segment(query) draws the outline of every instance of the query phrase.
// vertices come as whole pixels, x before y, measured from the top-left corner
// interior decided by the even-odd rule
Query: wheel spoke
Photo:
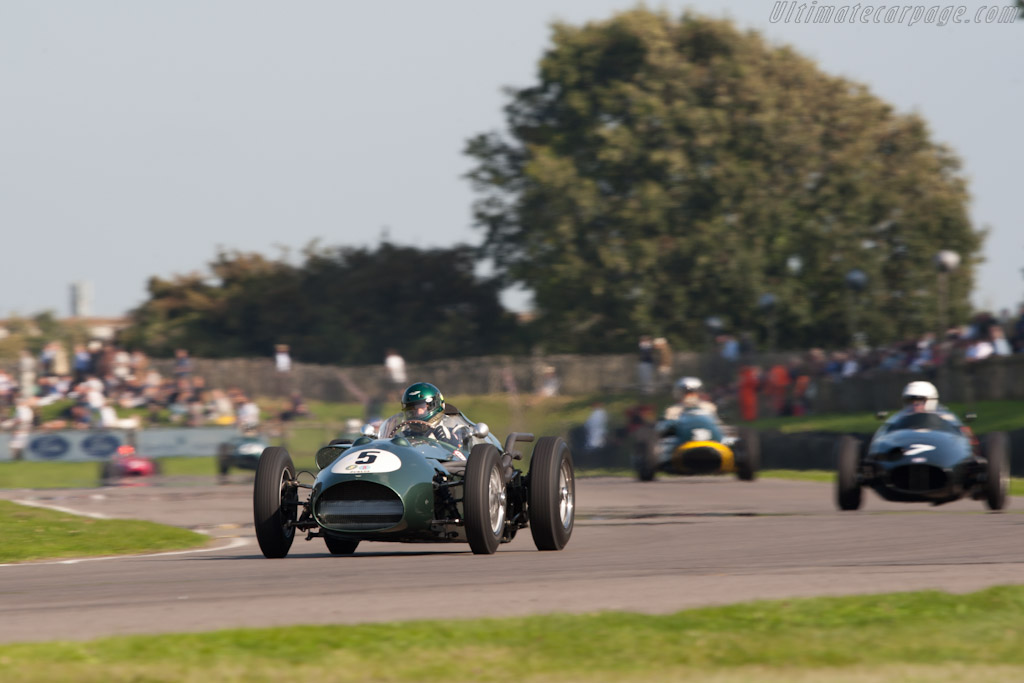
[[[278,500],[280,515],[280,522],[284,530],[285,536],[290,536],[294,534],[295,528],[288,523],[295,520],[295,511],[297,507],[297,490],[290,490],[289,482],[291,481],[291,473],[286,469],[282,471]]]
[[[504,523],[504,517],[506,498],[506,492],[503,483],[500,468],[494,467],[491,471],[488,484],[488,493],[489,515],[490,523],[492,532],[496,535],[500,533]]]
[[[571,487],[572,481],[572,475],[567,461],[563,461],[560,468],[559,475],[559,518],[564,528],[568,528],[573,518],[574,505],[573,494]]]

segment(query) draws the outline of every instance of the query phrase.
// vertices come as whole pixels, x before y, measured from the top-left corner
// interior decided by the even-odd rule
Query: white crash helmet
[[[681,396],[688,393],[694,393],[700,390],[704,383],[695,377],[680,377],[678,382],[676,382],[676,394]]]
[[[700,399],[697,394],[701,389],[703,385],[700,379],[695,377],[683,377],[676,382],[675,389],[676,399],[680,401],[685,405],[693,407],[698,404]]]
[[[676,387],[680,392],[685,393],[697,392],[703,387],[702,382],[699,378],[693,377],[682,377],[676,382]]]
[[[939,396],[937,389],[931,382],[923,381],[915,381],[907,384],[904,389],[902,395],[904,404],[908,405],[918,400],[925,400],[925,410],[933,410],[937,409]]]

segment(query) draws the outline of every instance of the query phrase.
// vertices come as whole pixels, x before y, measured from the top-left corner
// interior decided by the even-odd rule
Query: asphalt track
[[[465,544],[362,544],[352,557],[331,557],[322,541],[297,539],[287,559],[263,559],[255,542],[251,516],[251,478],[241,475],[225,486],[164,481],[159,485],[86,490],[2,491],[0,497],[90,514],[151,520],[200,530],[214,537],[210,546],[199,552],[0,566],[0,642],[90,639],[106,635],[332,623],[346,624],[414,619],[494,617],[562,612],[579,613],[609,610],[666,613],[692,607],[758,599],[937,589],[963,593],[994,585],[1024,583],[1024,499],[1013,499],[1006,513],[988,513],[980,501],[963,501],[939,507],[886,503],[868,490],[860,512],[836,512],[830,484],[763,479],[750,484],[723,477],[665,478],[646,484],[623,478],[580,479],[577,483],[577,521],[572,540],[562,552],[536,552],[528,529],[492,556],[473,556]]]

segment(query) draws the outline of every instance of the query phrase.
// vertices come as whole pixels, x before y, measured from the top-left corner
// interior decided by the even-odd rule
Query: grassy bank
[[[1024,630],[1019,619],[1024,612],[1024,587],[999,587],[964,596],[933,592],[761,602],[685,611],[663,616],[612,613],[543,616],[499,620],[439,621],[353,626],[316,626],[218,631],[211,633],[100,639],[82,643],[13,644],[0,646],[0,679],[26,681],[270,681],[274,680],[389,681],[824,681],[1003,681],[1024,679]]]
[[[142,521],[96,519],[20,505],[6,501],[0,501],[0,563],[23,562],[32,560],[132,554],[189,548],[205,545],[209,541],[209,537],[184,529]]]

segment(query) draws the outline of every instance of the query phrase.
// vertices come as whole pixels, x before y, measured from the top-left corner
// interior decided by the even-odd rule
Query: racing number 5
[[[355,459],[354,464],[365,465],[373,463],[377,458],[377,451],[367,451],[360,454],[358,458]]]

